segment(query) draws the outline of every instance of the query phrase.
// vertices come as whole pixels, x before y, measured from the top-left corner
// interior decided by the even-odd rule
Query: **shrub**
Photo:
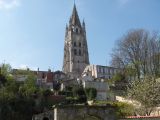
[[[112,105],[116,107],[116,113],[118,117],[122,117],[134,115],[134,106],[130,104],[122,102],[113,102]]]
[[[96,98],[97,94],[97,90],[94,88],[86,88],[85,91],[86,95],[88,100],[94,100]]]

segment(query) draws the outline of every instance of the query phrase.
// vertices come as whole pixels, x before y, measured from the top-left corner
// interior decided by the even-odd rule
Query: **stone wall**
[[[109,106],[62,106],[64,107],[60,106],[58,108],[57,106],[54,110],[47,113],[43,113],[38,115],[35,115],[33,118],[33,120],[47,120],[46,118],[47,116],[48,120],[116,120],[115,109],[113,107]]]
[[[160,120],[160,118],[127,118],[125,119],[119,119],[122,120]]]
[[[40,113],[42,114],[34,115],[32,118],[32,120],[54,120],[54,111],[47,111],[49,112]]]

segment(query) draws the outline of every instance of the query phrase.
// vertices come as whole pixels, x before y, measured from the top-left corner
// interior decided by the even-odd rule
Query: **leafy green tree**
[[[78,102],[81,103],[86,103],[87,100],[85,92],[83,88],[84,87],[78,86],[74,86],[72,90],[74,98],[75,97],[76,97]]]
[[[0,88],[2,84],[3,86],[5,84],[7,80],[5,76],[1,74],[0,75]]]
[[[129,98],[130,98],[137,101],[141,103],[141,108],[145,108],[144,109],[146,115],[150,115],[150,114],[154,108],[158,106],[160,103],[160,93],[159,95],[160,87],[160,82],[158,81],[154,78],[150,76],[148,77],[143,78],[145,79],[137,80],[133,81],[130,85],[128,89],[128,94]]]
[[[27,78],[24,83],[24,84],[20,86],[19,91],[21,94],[27,97],[30,97],[35,95],[38,91],[38,87],[36,85],[36,76],[31,72],[27,72],[26,76],[27,74]]]
[[[8,80],[14,79],[13,78],[11,74],[11,66],[8,64],[1,64],[0,67],[0,85],[5,85],[5,84],[7,81]]]
[[[10,64],[1,64],[0,67],[0,73],[6,77],[10,76],[12,68],[11,68]]]

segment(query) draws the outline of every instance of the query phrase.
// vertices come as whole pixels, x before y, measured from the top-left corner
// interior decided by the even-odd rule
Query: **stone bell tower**
[[[64,51],[63,68],[63,72],[69,75],[70,78],[76,78],[80,77],[83,71],[88,64],[89,66],[89,60],[88,49],[86,36],[85,23],[83,20],[82,24],[81,24],[76,7],[75,3],[74,5],[72,14],[70,18],[69,25],[66,25],[65,41],[64,46]]]

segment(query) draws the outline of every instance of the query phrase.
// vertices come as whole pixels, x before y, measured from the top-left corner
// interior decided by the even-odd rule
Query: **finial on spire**
[[[75,0],[74,1],[74,6],[75,4]]]

